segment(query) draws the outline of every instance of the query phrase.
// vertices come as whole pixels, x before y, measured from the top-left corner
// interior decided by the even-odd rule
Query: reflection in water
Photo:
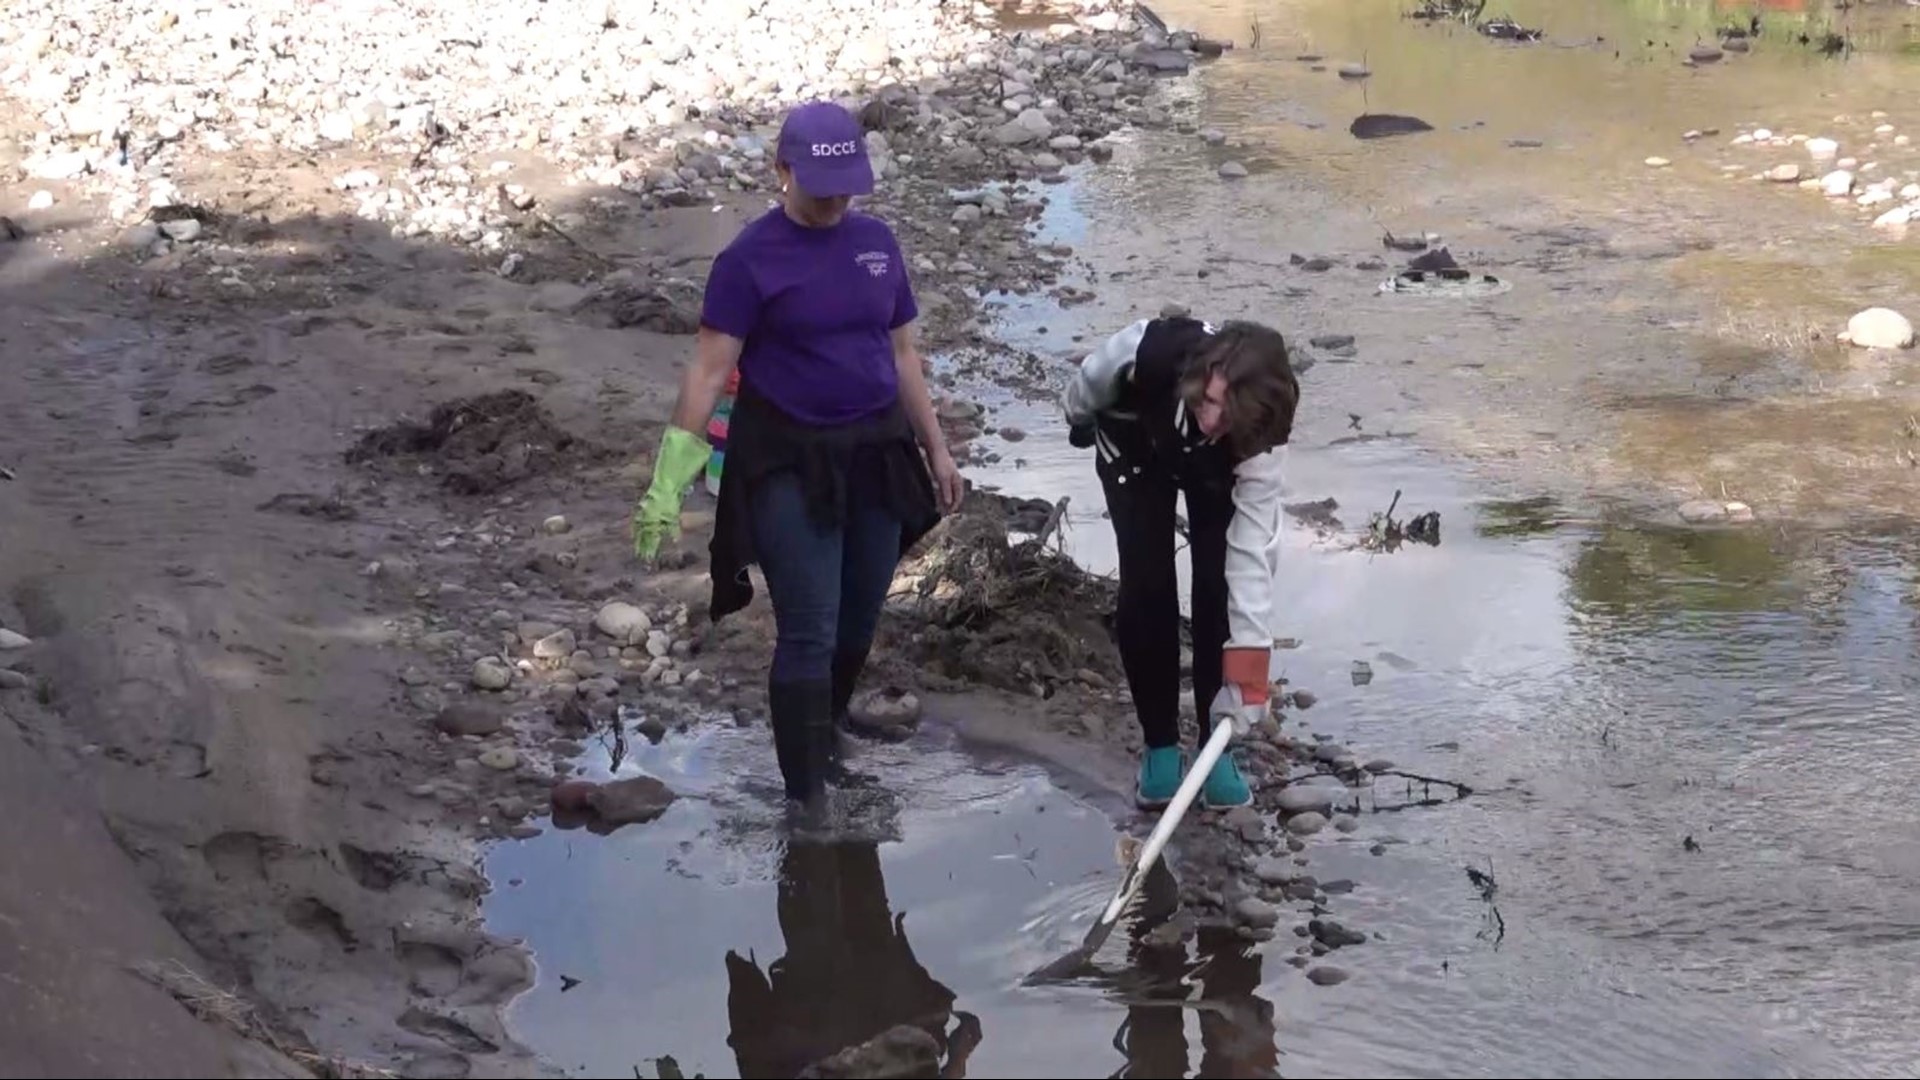
[[[1258,947],[1227,927],[1208,926],[1199,930],[1192,959],[1184,946],[1155,942],[1151,934],[1178,910],[1178,884],[1162,863],[1155,865],[1143,886],[1135,923],[1131,924],[1128,954],[1130,972],[1115,990],[1129,1005],[1113,1044],[1126,1058],[1114,1078],[1279,1078],[1274,1005],[1260,994],[1263,961]],[[1189,1012],[1196,1014],[1200,1046],[1197,1064],[1187,1034]]]
[[[793,1077],[815,1062],[905,1024],[926,1031],[940,1048],[939,1077],[964,1077],[967,1059],[982,1037],[978,1017],[954,1010],[955,994],[926,971],[907,940],[904,915],[892,915],[875,842],[810,842],[790,841],[781,863],[777,900],[778,922],[787,950],[763,970],[755,959],[727,951],[729,1038],[742,1077]]]

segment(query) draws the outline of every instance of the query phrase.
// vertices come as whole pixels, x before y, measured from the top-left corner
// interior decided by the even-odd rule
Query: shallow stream
[[[488,923],[534,946],[542,978],[511,1014],[522,1037],[577,1076],[655,1075],[667,1054],[690,1076],[779,1075],[903,1021],[944,1031],[951,1076],[1909,1076],[1919,1071],[1920,820],[1904,797],[1920,759],[1920,585],[1899,422],[1912,408],[1904,358],[1846,353],[1807,336],[1872,303],[1920,306],[1920,249],[1812,193],[1748,178],[1801,147],[1730,146],[1752,124],[1861,142],[1888,170],[1920,168],[1920,153],[1871,128],[1920,122],[1913,8],[1880,3],[1833,16],[1866,51],[1835,61],[1793,43],[1787,29],[1825,16],[1771,11],[1754,52],[1691,68],[1678,58],[1746,10],[1684,3],[1515,2],[1510,14],[1549,37],[1522,47],[1400,18],[1391,4],[1335,0],[1261,4],[1184,2],[1155,5],[1167,20],[1244,44],[1170,93],[1228,145],[1170,131],[1125,141],[1114,161],[1057,187],[1042,232],[1075,245],[1092,303],[1002,298],[993,314],[1003,341],[1064,360],[1164,301],[1276,322],[1294,338],[1354,334],[1353,358],[1318,348],[1290,470],[1295,500],[1336,499],[1337,529],[1291,528],[1279,590],[1288,637],[1278,673],[1320,698],[1307,723],[1410,770],[1471,782],[1475,796],[1446,806],[1363,815],[1359,831],[1310,840],[1311,872],[1356,883],[1332,908],[1375,940],[1336,955],[1351,981],[1320,988],[1287,963],[1292,935],[1261,948],[1203,937],[1184,962],[1129,968],[1123,944],[1101,954],[1109,979],[1035,990],[1021,976],[1074,943],[1117,880],[1111,800],[1066,792],[1036,765],[980,752],[942,723],[864,760],[885,783],[850,807],[853,842],[787,846],[764,730],[711,723],[642,748],[620,768],[661,776],[684,796],[661,821],[603,837],[560,831],[495,850]],[[1047,406],[1004,401],[995,421],[1026,432],[973,477],[1019,496],[1071,499],[1069,550],[1095,570],[1110,570],[1112,543],[1089,459],[1068,447]],[[1442,232],[1457,255],[1511,281],[1510,293],[1462,300],[1379,295],[1380,229]],[[1370,555],[1349,542],[1399,491],[1399,515],[1439,510],[1442,543]],[[1679,525],[1671,506],[1701,494],[1752,501],[1759,524],[1706,530]],[[1362,109],[1422,113],[1436,132],[1362,144],[1344,126]],[[1365,92],[1331,68],[1365,59]],[[1215,175],[1230,157],[1254,174],[1234,184]],[[1301,271],[1292,253],[1333,260],[1326,272]],[[1490,900],[1467,866],[1498,882]]]

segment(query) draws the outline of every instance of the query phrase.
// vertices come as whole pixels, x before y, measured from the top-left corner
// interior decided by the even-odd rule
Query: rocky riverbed
[[[943,413],[959,443],[992,427],[972,386],[1048,387],[1054,359],[996,349],[978,330],[985,296],[1054,290],[1069,250],[1032,243],[1027,227],[1070,168],[1104,162],[1116,131],[1192,125],[1156,91],[1224,46],[1144,27],[1108,0],[1002,14],[983,5],[749,2],[699,9],[641,2],[222,4],[156,2],[12,5],[0,17],[0,87],[15,106],[0,132],[0,273],[10,365],[0,377],[0,705],[42,767],[105,823],[96,858],[145,885],[101,897],[64,878],[48,888],[104,907],[46,905],[23,914],[41,1001],[88,1001],[108,986],[210,1076],[257,1070],[261,1052],[288,1074],[523,1075],[535,1069],[498,1014],[533,978],[526,956],[476,924],[479,842],[563,826],[642,827],[673,802],[664,786],[568,780],[585,740],[657,739],[675,726],[761,722],[766,614],[707,624],[698,497],[680,553],[651,575],[631,564],[625,525],[691,334],[705,261],[767,200],[773,127],[785,102],[831,94],[859,109],[885,180],[872,205],[899,228],[927,308],[927,347],[952,358]],[[1109,587],[1007,530],[1036,527],[1030,513],[980,494],[904,572],[875,683],[868,727],[910,731],[919,697],[986,690],[1001,712],[1122,758],[1136,740],[1102,617]],[[1275,843],[1341,827],[1371,772],[1354,756],[1273,726],[1248,748],[1263,800],[1190,851],[1195,912],[1270,937],[1288,901],[1319,917],[1331,890],[1271,861]],[[72,1007],[6,1055],[53,1074],[112,1058],[135,1070],[139,1043]],[[103,952],[91,919],[141,926],[172,926]],[[1303,958],[1355,941],[1302,920]]]

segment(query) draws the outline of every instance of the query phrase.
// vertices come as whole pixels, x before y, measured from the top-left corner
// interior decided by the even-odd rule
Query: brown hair
[[[1253,322],[1230,321],[1197,345],[1181,378],[1180,392],[1191,412],[1204,402],[1208,384],[1215,373],[1224,377],[1226,385],[1224,399],[1225,443],[1243,459],[1288,443],[1300,392],[1281,333]]]

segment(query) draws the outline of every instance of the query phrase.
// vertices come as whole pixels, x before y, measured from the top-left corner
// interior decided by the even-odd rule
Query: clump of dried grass
[[[319,1052],[296,1036],[287,1036],[266,1020],[255,1006],[233,992],[218,986],[177,959],[163,962],[148,961],[134,966],[135,972],[172,996],[198,1020],[225,1027],[244,1038],[259,1043],[295,1062],[321,1080],[386,1080],[399,1074]]]

